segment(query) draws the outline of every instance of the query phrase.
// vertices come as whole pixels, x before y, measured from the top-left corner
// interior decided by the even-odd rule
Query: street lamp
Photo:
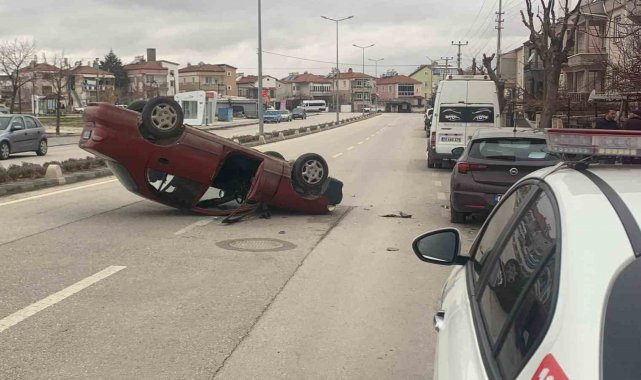
[[[360,46],[356,44],[353,44],[353,46],[358,48],[362,49],[362,58],[363,74],[365,74],[365,49],[375,46],[375,44],[371,44],[366,46]]]
[[[258,106],[259,130],[259,135],[263,136],[264,132],[263,109],[262,96],[262,45],[261,6],[261,0],[258,0],[258,92],[257,96]]]
[[[335,19],[324,16],[320,16],[322,18],[336,23],[336,69],[337,69],[335,81],[335,88],[336,98],[335,102],[336,114],[336,123],[340,123],[340,119],[339,112],[340,112],[339,99],[338,84],[340,71],[339,66],[339,49],[338,26],[340,21],[344,21],[352,18],[355,16],[350,16],[340,19]]]
[[[377,68],[378,62],[384,60],[384,58],[376,59],[369,58],[368,60],[374,62],[375,62],[375,77],[378,78],[378,73]]]

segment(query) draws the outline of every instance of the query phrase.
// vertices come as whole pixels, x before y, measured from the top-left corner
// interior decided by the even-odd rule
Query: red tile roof
[[[113,76],[114,75],[110,72],[89,66],[79,66],[72,69],[70,73],[76,74],[97,75],[105,76],[109,75]]]
[[[56,66],[48,64],[49,63],[39,63],[34,66],[28,65],[30,66],[25,67],[20,70],[22,72],[55,72],[59,70]]]
[[[396,75],[396,76],[380,78],[376,80],[376,85],[399,84],[420,84],[421,82],[404,75]]]
[[[193,65],[189,66],[179,69],[179,73],[205,72],[226,72],[225,68],[221,65],[205,64],[200,64],[196,65]]]
[[[349,72],[344,72],[340,73],[340,79],[359,79],[363,78],[368,79],[375,79],[374,77],[363,73],[355,72],[351,72],[347,71]]]
[[[140,62],[126,65],[123,66],[125,70],[167,70],[167,69],[163,67],[161,62],[157,61],[148,62],[146,61],[142,61],[144,62]]]
[[[249,76],[244,76],[237,80],[237,84],[253,84],[257,82],[258,78],[257,76],[251,75],[247,75]]]
[[[292,79],[288,81],[284,80],[285,82],[296,83],[331,83],[333,82],[329,79],[323,76],[309,73],[305,73],[303,74],[299,74],[297,75]]]

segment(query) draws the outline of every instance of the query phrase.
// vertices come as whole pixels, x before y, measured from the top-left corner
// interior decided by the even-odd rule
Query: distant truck
[[[446,79],[440,82],[437,90],[427,151],[427,163],[430,168],[440,168],[445,160],[453,161],[456,159],[452,152],[455,148],[465,147],[477,129],[500,127],[499,104],[496,85],[486,75],[449,75]]]

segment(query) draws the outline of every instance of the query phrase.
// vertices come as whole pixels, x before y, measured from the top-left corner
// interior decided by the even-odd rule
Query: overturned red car
[[[81,148],[106,160],[107,164],[114,174],[127,189],[148,199],[181,209],[189,209],[199,213],[218,216],[241,215],[268,206],[280,209],[316,214],[326,213],[342,200],[342,183],[328,176],[328,165],[321,155],[312,153],[304,154],[293,162],[287,161],[275,151],[263,153],[218,136],[183,124],[183,113],[180,105],[171,98],[160,97],[145,101],[133,102],[127,110],[105,103],[93,103],[85,110],[84,117],[86,122],[79,144]]]

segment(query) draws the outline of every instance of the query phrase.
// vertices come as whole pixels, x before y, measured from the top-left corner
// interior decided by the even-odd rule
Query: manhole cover
[[[238,239],[221,241],[216,243],[221,248],[235,251],[258,252],[273,252],[290,250],[296,248],[296,245],[283,240],[267,238],[249,238],[247,239]]]

